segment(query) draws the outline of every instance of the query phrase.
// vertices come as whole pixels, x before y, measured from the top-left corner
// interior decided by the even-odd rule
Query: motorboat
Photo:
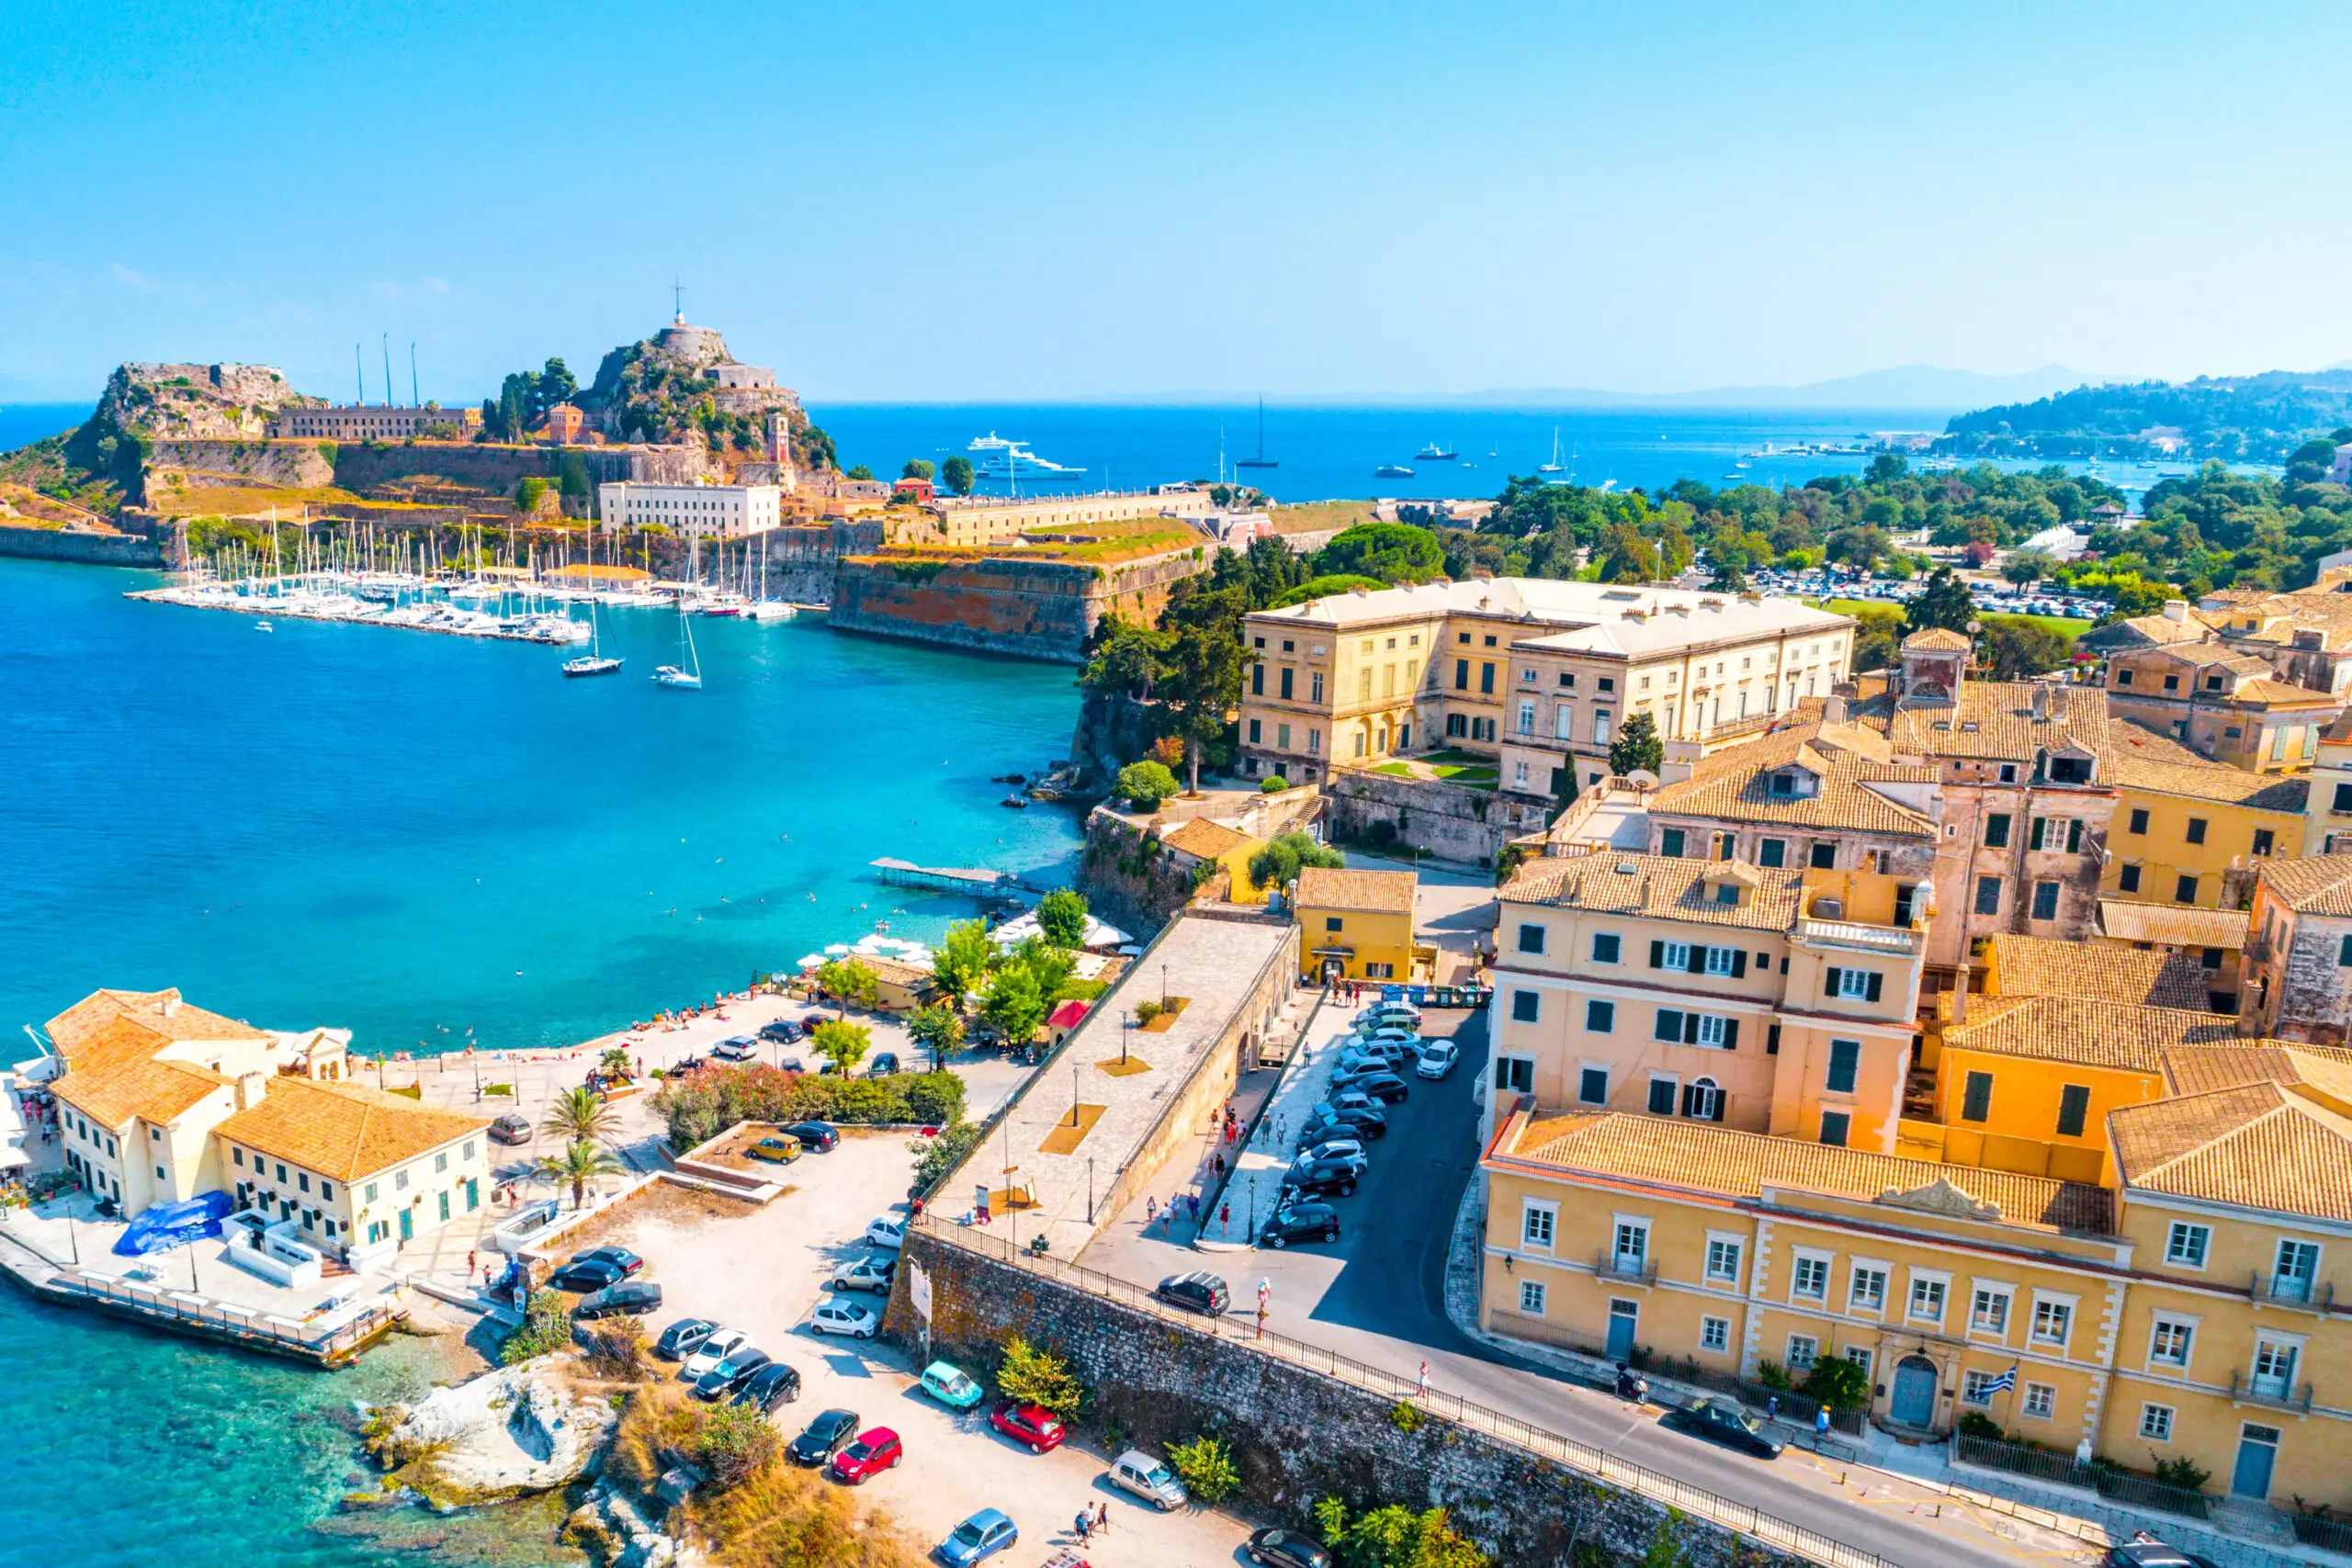
[[[1374,478],[1408,478],[1417,477],[1416,470],[1409,467],[1396,464],[1384,464],[1374,469]]]
[[[1459,453],[1446,448],[1434,441],[1415,454],[1415,462],[1430,461],[1458,461]]]
[[[659,666],[653,678],[657,683],[667,687],[699,690],[702,685],[701,676],[673,664]]]
[[[624,660],[619,658],[592,654],[581,656],[563,661],[562,672],[566,678],[580,678],[617,673],[622,668]]]
[[[267,633],[274,633],[274,626],[268,620],[265,619],[254,622],[254,629],[259,632]]]
[[[993,432],[972,441],[967,450],[976,455],[975,470],[979,479],[1016,481],[1022,479],[1053,479],[1083,477],[1087,471],[1083,467],[1061,465],[1034,455],[1023,442],[1000,437]]]

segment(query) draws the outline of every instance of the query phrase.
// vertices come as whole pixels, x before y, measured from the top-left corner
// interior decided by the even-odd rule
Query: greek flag
[[[2013,1390],[2016,1384],[2018,1366],[2014,1364],[1984,1386],[1984,1393],[1989,1394]]]

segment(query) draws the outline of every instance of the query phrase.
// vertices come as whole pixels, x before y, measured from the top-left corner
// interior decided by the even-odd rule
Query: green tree
[[[1009,1400],[1042,1407],[1067,1420],[1075,1420],[1085,1400],[1086,1391],[1062,1357],[1051,1350],[1032,1345],[1017,1333],[1006,1340],[996,1377],[998,1392]]]
[[[869,465],[858,464],[846,470],[843,477],[849,479],[858,481],[871,481],[875,477]]]
[[[1015,964],[1002,969],[991,977],[980,1005],[980,1016],[1009,1045],[1024,1046],[1033,1040],[1049,1008],[1033,973],[1026,965]]]
[[[1980,652],[1991,666],[1995,680],[2016,681],[2045,673],[2064,665],[2073,655],[2075,640],[2038,619],[2021,616],[1992,616],[1984,620]]]
[[[1127,800],[1135,809],[1147,812],[1156,810],[1162,801],[1177,793],[1178,782],[1165,764],[1147,760],[1129,764],[1121,771],[1117,780],[1116,794]]]
[[[1172,634],[1126,622],[1114,615],[1106,615],[1091,637],[1091,647],[1079,683],[1091,693],[1105,695],[1118,694],[1148,701],[1163,671],[1174,637]]]
[[[947,457],[942,466],[941,479],[951,493],[957,496],[969,496],[975,488],[976,477],[974,468],[968,458],[960,455]]]
[[[1603,541],[1600,572],[1602,581],[1623,583],[1645,583],[1657,580],[1662,573],[1662,562],[1658,550],[1630,524],[1622,524],[1612,529]]]
[[[953,1005],[939,1003],[920,1009],[909,1018],[909,1032],[913,1041],[930,1055],[934,1071],[944,1070],[947,1058],[962,1043],[965,1032],[962,1017]]]
[[[1162,616],[1162,626],[1176,636],[1161,681],[1160,695],[1175,715],[1177,733],[1185,740],[1190,792],[1197,795],[1202,749],[1222,739],[1232,709],[1239,703],[1254,655],[1241,640],[1241,616],[1250,610],[1246,591],[1240,587],[1185,592],[1192,581],[1181,585]]]
[[[571,402],[578,391],[578,382],[560,357],[550,357],[546,362],[533,387],[533,424],[543,422],[548,411],[558,404]]]
[[[1909,603],[1905,613],[1904,633],[1905,637],[1923,629],[1939,628],[1966,633],[1970,621],[1975,618],[1975,610],[1969,589],[1948,566],[1939,566],[1931,573],[1925,590]]]
[[[586,1139],[575,1139],[566,1145],[560,1155],[541,1157],[534,1166],[534,1174],[560,1187],[570,1186],[574,1210],[583,1207],[586,1185],[599,1176],[619,1172],[624,1168],[612,1151]]]
[[[1748,587],[1748,571],[1751,562],[1747,551],[1737,547],[1731,547],[1711,553],[1712,573],[1708,586],[1716,592],[1742,592]]]
[[[616,1112],[599,1094],[584,1087],[576,1087],[558,1095],[546,1111],[539,1129],[545,1134],[569,1141],[609,1145],[616,1129]]]
[[[799,427],[795,435],[795,449],[803,466],[818,471],[829,470],[837,467],[837,449],[832,438],[820,427],[811,424]]]
[[[1354,574],[1373,578],[1388,584],[1425,582],[1444,575],[1444,552],[1439,538],[1429,529],[1403,524],[1374,522],[1355,525],[1340,532],[1314,555],[1313,570],[1317,576]]]
[[[1800,1391],[1807,1397],[1838,1410],[1860,1409],[1868,1405],[1871,1397],[1871,1379],[1857,1363],[1839,1357],[1818,1358]]]
[[[1090,916],[1088,902],[1083,895],[1072,888],[1057,888],[1046,894],[1039,903],[1037,913],[1040,929],[1050,942],[1066,950],[1082,947]]]
[[[1003,967],[1025,969],[1048,1010],[1076,967],[1077,956],[1074,951],[1062,947],[1043,937],[1035,935],[1023,939],[1004,955]]]
[[[2013,553],[2000,569],[2000,575],[2011,584],[2022,586],[2048,579],[2054,574],[2058,564],[2048,553],[2040,550],[2021,549]]]
[[[1310,866],[1336,869],[1345,866],[1344,855],[1333,847],[1319,843],[1303,831],[1295,830],[1276,837],[1252,854],[1248,866],[1252,885],[1261,888],[1284,886],[1296,878],[1302,867]]]
[[[1652,716],[1645,711],[1634,713],[1626,718],[1610,747],[1610,761],[1612,773],[1622,777],[1640,769],[1657,774],[1663,765],[1663,743]]]
[[[1168,1461],[1193,1499],[1212,1507],[1238,1488],[1241,1478],[1227,1443],[1213,1434],[1202,1434],[1189,1443],[1172,1444],[1168,1449]]]
[[[982,920],[974,919],[952,923],[933,951],[933,975],[942,991],[958,1004],[977,991],[997,962],[997,953]]]
[[[1841,529],[1830,534],[1826,543],[1826,559],[1867,570],[1890,552],[1891,541],[1883,528],[1873,525]]]
[[[571,1343],[570,1310],[561,1296],[551,1290],[533,1290],[528,1296],[523,1319],[507,1336],[500,1347],[500,1362],[511,1366],[567,1348]]]
[[[879,996],[879,980],[873,970],[853,958],[838,958],[820,965],[813,976],[816,985],[837,1002],[837,1017],[844,1019],[851,1004],[870,1010],[876,1005]]]
[[[900,477],[908,479],[929,480],[934,477],[934,465],[927,459],[910,458],[903,464]]]
[[[872,1033],[869,1027],[837,1019],[820,1022],[808,1034],[809,1044],[815,1053],[831,1062],[838,1073],[847,1075],[853,1072],[870,1049]]]
[[[783,1442],[777,1428],[757,1406],[729,1402],[708,1406],[698,1411],[698,1426],[694,1450],[695,1461],[719,1492],[729,1491],[766,1471],[775,1461]]]

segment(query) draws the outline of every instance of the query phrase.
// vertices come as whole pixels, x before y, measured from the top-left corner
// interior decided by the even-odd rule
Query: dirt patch
[[[1116,1057],[1105,1059],[1096,1064],[1099,1070],[1114,1077],[1133,1076],[1153,1070],[1151,1065],[1141,1057],[1129,1054],[1124,1059]]]
[[[1163,999],[1160,1011],[1148,1021],[1138,1025],[1139,1030],[1146,1032],[1163,1033],[1169,1031],[1188,1004],[1190,998],[1180,997],[1168,997]]]
[[[762,1177],[766,1179],[779,1179],[785,1166],[750,1157],[749,1150],[764,1139],[778,1134],[776,1123],[742,1122],[686,1156],[697,1164],[709,1164]]]
[[[639,1225],[652,1225],[673,1229],[691,1228],[715,1221],[741,1217],[746,1205],[739,1200],[667,1181],[653,1181],[626,1199],[560,1237],[566,1256],[605,1244],[625,1245],[636,1238]]]
[[[1062,1119],[1040,1144],[1038,1152],[1066,1156],[1078,1147],[1106,1111],[1107,1106],[1096,1104],[1080,1104],[1073,1107],[1072,1114]]]

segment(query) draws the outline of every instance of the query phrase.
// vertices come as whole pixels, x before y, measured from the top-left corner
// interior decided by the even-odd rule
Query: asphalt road
[[[1793,1448],[1775,1462],[1751,1459],[1660,1427],[1657,1410],[1636,1411],[1610,1394],[1568,1380],[1550,1367],[1497,1351],[1456,1330],[1443,1309],[1447,1253],[1455,1215],[1477,1161],[1474,1094],[1487,1068],[1486,1016],[1431,1012],[1425,1032],[1452,1032],[1464,1051],[1460,1065],[1440,1084],[1416,1078],[1408,1100],[1390,1108],[1387,1137],[1369,1145],[1370,1171],[1353,1197],[1332,1200],[1344,1227],[1340,1244],[1208,1255],[1142,1232],[1140,1211],[1122,1215],[1082,1261],[1140,1284],[1204,1266],[1229,1279],[1235,1313],[1253,1313],[1259,1282],[1271,1286],[1269,1329],[1396,1374],[1399,1393],[1411,1390],[1426,1358],[1433,1393],[1455,1395],[1899,1562],[1978,1568],[2091,1555],[2087,1549],[2006,1519],[1980,1518],[1904,1477],[1824,1461]],[[1327,1007],[1316,1023],[1324,1029],[1345,1016]]]

